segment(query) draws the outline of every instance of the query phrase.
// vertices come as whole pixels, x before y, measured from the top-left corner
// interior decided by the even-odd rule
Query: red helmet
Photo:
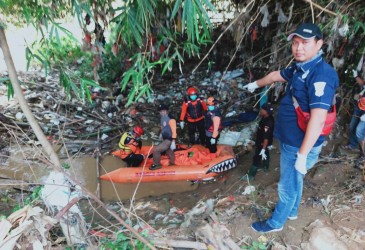
[[[195,87],[189,87],[187,90],[187,92],[189,96],[192,95],[197,95],[198,91]]]
[[[140,126],[136,126],[135,128],[134,126],[133,132],[139,137],[144,134],[144,131],[142,127]]]
[[[361,97],[358,101],[358,106],[360,109],[364,111],[365,109],[365,97]]]
[[[206,104],[209,106],[214,106],[217,102],[217,101],[214,97],[210,96],[211,97],[208,97]]]

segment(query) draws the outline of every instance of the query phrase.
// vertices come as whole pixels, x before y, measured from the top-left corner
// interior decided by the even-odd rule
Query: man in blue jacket
[[[251,92],[260,87],[266,86],[275,82],[288,82],[285,94],[281,101],[275,123],[274,136],[279,140],[281,153],[280,160],[280,180],[278,186],[279,200],[272,215],[268,220],[256,222],[251,225],[253,230],[262,233],[281,231],[287,220],[297,220],[299,206],[302,196],[304,174],[317,162],[325,136],[321,135],[326,119],[327,114],[331,107],[339,81],[337,73],[322,57],[323,36],[319,27],[311,23],[303,23],[297,27],[295,31],[289,35],[287,40],[291,42],[291,49],[295,62],[288,67],[280,71],[274,71],[254,82],[247,84],[244,88]],[[310,118],[305,132],[298,126],[299,122],[294,104],[294,97],[304,112],[310,113]]]

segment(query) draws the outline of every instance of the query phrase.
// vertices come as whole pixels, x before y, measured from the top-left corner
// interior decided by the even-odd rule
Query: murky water
[[[137,190],[137,184],[131,183],[126,184],[114,183],[107,181],[100,181],[100,189],[101,199],[105,201],[114,201],[130,199],[134,195],[135,199],[150,196],[157,196],[168,193],[175,193],[195,190],[199,186],[188,181],[176,182],[144,183],[140,183]],[[41,157],[39,153],[34,153],[34,148],[21,148],[21,150],[12,147],[10,156],[6,163],[1,165],[1,176],[5,176],[12,179],[21,180],[34,183],[42,183],[52,169],[45,164],[46,160]],[[78,158],[62,160],[71,167],[66,171],[76,180],[89,190],[96,193],[98,180],[97,173],[96,158],[83,156]],[[101,157],[99,170],[100,175],[124,166],[124,162],[120,159],[109,155]]]

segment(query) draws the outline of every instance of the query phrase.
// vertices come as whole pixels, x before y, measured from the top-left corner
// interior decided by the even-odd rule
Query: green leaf
[[[260,250],[266,250],[267,248],[264,244],[260,242],[259,247]]]
[[[81,95],[82,100],[88,100],[91,104],[92,102],[91,95],[89,89],[89,87],[97,87],[101,89],[102,90],[106,90],[105,88],[101,87],[98,83],[93,80],[90,80],[85,78],[81,78],[80,80],[81,86],[80,97]]]
[[[75,42],[79,42],[78,41],[73,35],[72,32],[71,32],[67,29],[63,27],[57,23],[54,23],[54,25],[66,35]]]
[[[164,75],[166,71],[169,67],[170,63],[171,60],[168,60],[165,64],[164,66],[161,74]]]
[[[134,87],[129,94],[129,97],[126,105],[124,106],[128,107],[133,101],[135,96],[136,89]]]
[[[67,74],[62,68],[60,71],[60,82],[64,88],[67,96],[70,100],[71,96],[71,89],[75,95],[79,98],[80,98],[80,91],[81,91],[76,85],[70,78]]]
[[[48,71],[49,65],[48,60],[46,58],[42,58],[42,57],[36,54],[33,54],[33,57],[37,59],[40,63],[41,62],[42,65],[45,70],[45,75],[48,75]]]
[[[178,50],[179,49],[176,49],[174,54],[176,54],[178,59],[180,62],[184,62],[183,56],[182,56]]]
[[[144,85],[141,90],[137,96],[135,100],[138,101],[140,97],[141,98],[146,92],[147,94],[147,90],[149,87],[149,85]]]
[[[175,3],[173,10],[171,14],[170,21],[172,21],[177,13],[179,9],[181,4],[181,0],[177,0]]]
[[[215,8],[209,0],[203,0],[204,4],[209,7],[210,10],[214,12],[217,12]],[[200,4],[201,6],[200,2],[201,1],[196,1]]]
[[[118,234],[117,232],[117,241],[119,241],[119,242],[128,240],[128,239],[123,233],[119,232]]]
[[[55,31],[54,25],[52,25],[50,31],[49,32],[49,36],[52,37],[53,35],[54,29]]]
[[[356,21],[354,25],[354,29],[353,33],[355,34],[359,31],[360,27],[363,31],[361,32],[365,33],[365,27],[364,23],[357,21]]]
[[[57,42],[57,44],[60,44],[61,43],[58,31],[57,27],[55,30],[55,35]]]
[[[9,100],[14,97],[14,92],[13,85],[9,82],[7,85],[7,94],[8,100]]]
[[[88,86],[97,87],[101,89],[102,90],[107,90],[107,89],[99,85],[96,81],[84,78],[82,78],[80,79],[88,85]]]
[[[25,50],[26,56],[25,54],[27,63],[26,68],[28,72],[30,64],[30,63],[32,59],[32,53],[30,49],[28,48],[30,47],[26,47],[26,52]]]
[[[136,73],[133,69],[129,69],[128,71],[124,73],[123,78],[121,84],[122,89],[121,89],[123,92],[131,79],[132,77],[133,79],[133,75],[137,74]]]

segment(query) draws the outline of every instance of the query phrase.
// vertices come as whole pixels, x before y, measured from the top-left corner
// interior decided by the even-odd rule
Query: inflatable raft
[[[151,166],[153,162],[152,155],[154,149],[149,146],[142,146],[141,153],[147,156],[141,166],[128,168],[126,166],[105,174],[100,177],[103,180],[119,183],[153,182],[189,180],[191,181],[208,180],[218,176],[222,173],[234,168],[237,166],[237,160],[234,154],[232,147],[227,145],[217,145],[217,154],[210,154],[208,149],[200,145],[194,145],[189,148],[184,148],[184,146],[178,145],[178,150],[175,151],[175,165],[169,167],[169,160],[167,156],[163,155],[161,157],[161,164],[162,168],[155,170],[149,170],[149,166]],[[115,151],[112,153],[115,157],[120,155],[120,151]]]

